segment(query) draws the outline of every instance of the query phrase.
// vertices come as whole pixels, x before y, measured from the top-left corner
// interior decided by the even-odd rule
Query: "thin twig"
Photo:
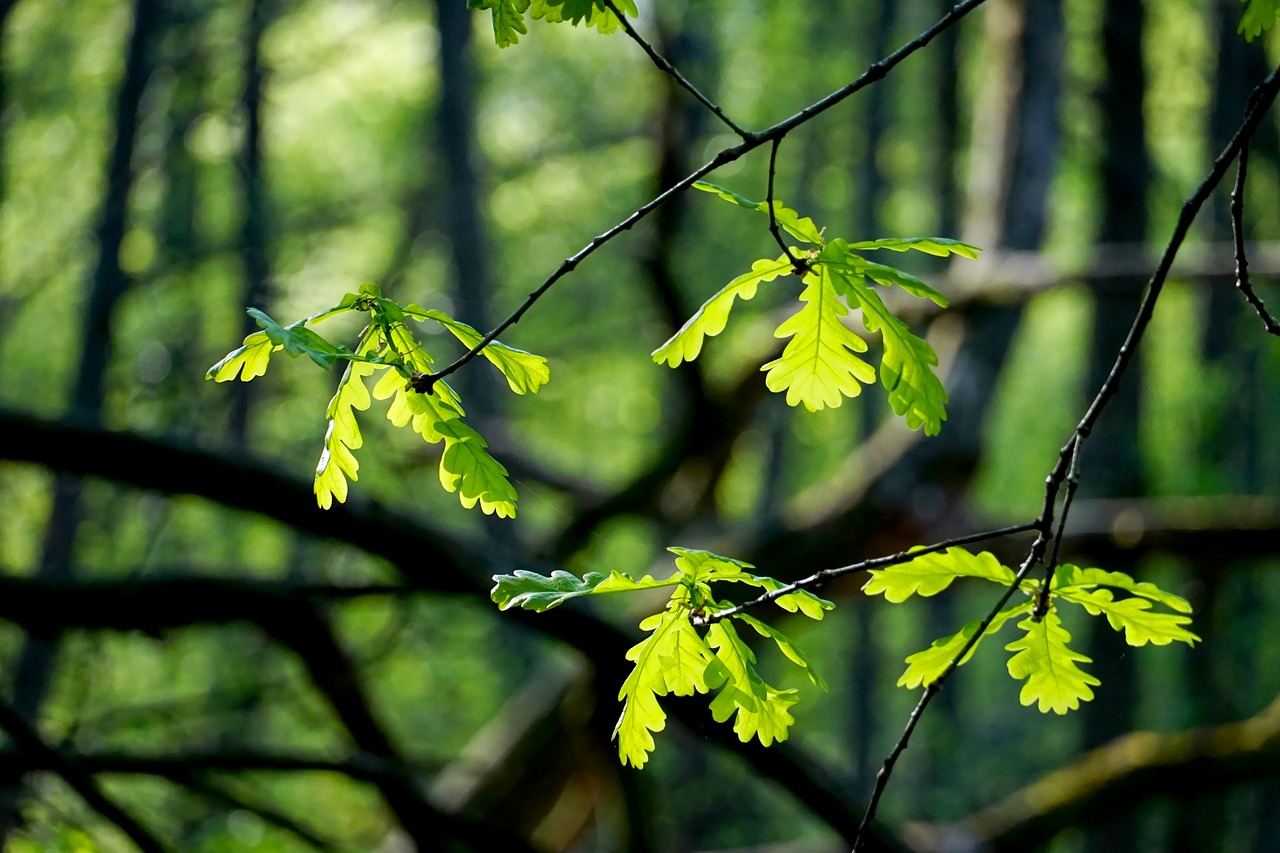
[[[630,229],[654,210],[720,167],[737,160],[766,143],[783,136],[833,107],[852,95],[886,77],[889,72],[909,56],[923,48],[987,0],[965,0],[954,7],[930,27],[884,59],[872,65],[855,80],[810,105],[794,115],[758,133],[750,133],[741,143],[721,150],[709,161],[637,209],[613,227],[595,237],[580,251],[563,261],[558,268],[530,293],[518,308],[489,332],[481,341],[457,359],[422,383],[422,393],[429,393],[433,383],[466,365],[501,334],[521,319],[531,306],[557,282],[597,250],[620,234]]]
[[[750,138],[751,134],[729,118],[720,106],[702,93],[667,60],[656,51],[635,29],[622,11],[618,8],[613,0],[603,0],[605,6],[615,15],[624,31],[646,53],[657,68],[671,76],[676,82],[743,140]]]
[[[1274,335],[1280,335],[1280,325],[1268,311],[1263,302],[1254,291],[1248,275],[1248,262],[1245,250],[1245,239],[1243,218],[1245,186],[1249,149],[1247,140],[1240,150],[1236,179],[1231,195],[1230,212],[1234,243],[1236,286],[1247,302],[1251,305],[1262,321],[1267,332]]]
[[[1280,66],[1255,90],[1245,119],[1227,146],[1217,158],[1205,179],[1184,204],[1162,257],[1150,280],[1136,316],[1109,374],[1067,443],[1060,449],[1056,465],[1046,480],[1045,496],[1037,526],[1039,534],[1016,574],[1014,583],[1005,591],[990,612],[940,675],[926,687],[895,746],[877,774],[875,787],[853,846],[855,853],[859,850],[897,759],[905,749],[924,710],[949,676],[980,639],[1033,566],[1041,560],[1053,529],[1053,509],[1059,491],[1070,470],[1070,461],[1079,442],[1089,435],[1105,407],[1116,393],[1123,377],[1151,320],[1155,305],[1178,251],[1205,201],[1221,182],[1232,161],[1236,159],[1280,91]]]
[[[777,243],[792,264],[793,274],[802,275],[810,268],[805,261],[797,257],[783,238],[777,220],[775,206],[775,182],[777,154],[781,143],[784,137],[780,136],[772,140],[770,154],[767,182],[766,204],[769,220],[769,230]]]
[[[882,568],[908,562],[922,556],[955,547],[1015,534],[1035,529],[1039,521],[1023,523],[954,538],[923,547],[906,550],[890,555],[873,558],[842,567],[819,571],[805,578],[767,592],[754,599],[732,607],[691,618],[692,623],[699,626],[711,624],[800,590],[813,590],[838,577],[856,572]]]
[[[1071,459],[1066,477],[1065,495],[1061,514],[1057,522],[1057,529],[1047,566],[1043,584],[1038,594],[1032,617],[1037,623],[1042,620],[1048,611],[1050,604],[1050,591],[1058,562],[1061,544],[1073,499],[1079,484],[1079,458],[1083,439],[1073,434]]]

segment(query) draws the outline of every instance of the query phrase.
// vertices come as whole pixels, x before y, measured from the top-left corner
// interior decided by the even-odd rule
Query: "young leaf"
[[[708,629],[707,643],[716,650],[716,655],[723,664],[728,676],[723,688],[709,706],[716,722],[724,722],[736,713],[734,729],[741,741],[746,742],[756,736],[764,747],[787,738],[789,727],[795,722],[788,709],[798,701],[797,690],[777,690],[764,682],[754,669],[755,655],[740,638],[729,621],[714,622]]]
[[[239,375],[242,381],[246,382],[265,374],[271,353],[281,348],[273,343],[265,332],[259,331],[251,334],[243,339],[243,345],[229,353],[207,370],[206,379],[212,378],[217,382],[232,381]]]
[[[976,632],[981,623],[980,619],[967,623],[957,634],[935,640],[929,648],[906,657],[907,668],[896,684],[911,689],[931,683],[942,675],[955,657]],[[970,659],[983,640],[997,632],[1009,618],[1032,611],[1035,603],[1028,601],[1000,612],[992,621],[985,632],[957,664],[962,665]]]
[[[981,249],[954,239],[946,238],[913,237],[911,238],[886,238],[868,241],[849,243],[847,248],[857,251],[880,249],[887,249],[899,252],[914,250],[941,257],[956,254],[969,259],[977,259]]]
[[[1042,714],[1050,710],[1060,715],[1079,707],[1080,701],[1090,701],[1094,695],[1091,687],[1100,684],[1097,678],[1079,668],[1076,663],[1089,663],[1091,659],[1070,649],[1067,645],[1071,638],[1054,610],[1050,609],[1039,623],[1028,617],[1018,626],[1027,633],[1004,648],[1017,653],[1008,661],[1008,671],[1016,679],[1027,679],[1019,695],[1022,705],[1030,705],[1036,701]]]
[[[1078,589],[1092,589],[1100,586],[1116,588],[1154,601],[1180,613],[1188,614],[1192,612],[1192,607],[1184,598],[1168,592],[1149,582],[1137,582],[1129,575],[1119,572],[1112,572],[1094,568],[1082,568],[1069,564],[1061,564],[1055,571],[1052,588],[1055,593]]]
[[[837,273],[833,275],[843,292],[861,306],[863,325],[871,332],[881,331],[884,348],[880,372],[882,383],[889,393],[889,399],[894,412],[905,417],[909,429],[922,427],[927,435],[937,435],[946,416],[947,393],[932,368],[938,364],[937,355],[927,342],[911,333],[904,323],[888,310],[878,294],[857,278]]]
[[[1273,26],[1280,12],[1280,0],[1243,0],[1248,4],[1238,27],[1238,32],[1244,35],[1247,41],[1251,41],[1256,37]]]
[[[775,337],[792,337],[781,357],[764,365],[760,370],[767,371],[766,386],[773,392],[787,391],[787,404],[793,406],[802,403],[811,411],[840,406],[844,396],[855,397],[861,392],[861,383],[869,384],[875,381],[875,369],[852,353],[867,350],[866,342],[841,322],[840,318],[848,314],[848,309],[838,297],[828,268],[822,267],[805,275],[806,288],[799,297],[805,306],[777,328]]]
[[[652,632],[650,636],[627,652],[626,658],[636,664],[620,689],[618,697],[625,704],[612,734],[618,741],[620,759],[638,769],[643,767],[655,745],[651,733],[664,729],[666,716],[657,700],[657,696],[703,693],[720,685],[725,677],[724,669],[687,619],[687,610],[677,607],[649,617],[640,624],[641,629]]]
[[[809,217],[800,217],[796,211],[786,207],[775,198],[774,203],[774,217],[779,226],[801,241],[818,245],[823,243],[821,232]],[[723,187],[703,181],[697,181],[692,186],[696,189],[716,194],[721,198],[739,206],[749,209],[767,213],[769,209],[766,201],[753,201]]]
[[[696,359],[703,345],[704,338],[718,335],[725,328],[735,298],[746,300],[753,298],[759,283],[769,281],[792,271],[792,262],[784,256],[775,260],[762,259],[754,262],[750,272],[736,278],[699,308],[697,312],[666,342],[651,354],[655,362],[677,367],[683,362]]]
[[[599,572],[589,572],[581,578],[562,570],[555,570],[550,577],[519,569],[514,574],[495,575],[491,599],[504,611],[512,607],[541,612],[554,608],[568,600],[586,595],[649,589],[677,585],[680,578],[678,574],[663,580],[657,580],[647,575],[638,581],[616,570],[607,575]]]
[[[773,640],[783,654],[794,663],[804,669],[811,682],[825,691],[828,690],[826,683],[816,672],[811,663],[801,649],[788,638],[775,628],[746,613],[738,613],[733,617],[749,625],[759,634]]]
[[[250,308],[246,311],[264,331],[276,348],[283,348],[288,355],[295,358],[304,353],[322,368],[329,369],[336,360],[352,354],[350,350],[344,346],[332,344],[305,326],[306,320],[296,322],[287,327],[281,325],[265,313],[255,308]]]
[[[1191,617],[1183,614],[1153,612],[1151,602],[1144,598],[1133,597],[1116,600],[1109,589],[1101,589],[1091,592],[1075,589],[1056,593],[1061,598],[1081,605],[1092,615],[1105,614],[1112,628],[1118,631],[1123,630],[1127,644],[1134,646],[1142,646],[1147,644],[1164,645],[1177,641],[1193,646],[1201,638],[1183,627],[1191,622]]]
[[[942,552],[926,554],[902,564],[868,572],[871,576],[862,589],[867,595],[884,594],[887,601],[901,604],[913,595],[932,596],[946,589],[958,577],[982,578],[1006,586],[1012,585],[1016,576],[1012,570],[1004,566],[989,552],[972,553],[960,547],[952,547]]]
[[[620,26],[618,19],[604,4],[601,0],[533,0],[530,9],[531,17],[552,22],[566,21],[575,26],[585,21],[587,26],[595,28],[602,34],[610,34]],[[615,4],[622,13],[633,17],[638,16],[638,10],[633,0],[615,0]]]
[[[522,395],[528,392],[535,393],[549,381],[549,370],[546,358],[504,345],[495,340],[482,350],[481,354],[503,373],[512,391]],[[431,319],[441,324],[469,349],[474,348],[485,337],[472,327],[434,309],[428,310],[415,305],[409,305],[405,312],[420,319]]]
[[[496,514],[500,517],[512,518],[516,515],[517,492],[508,479],[508,471],[487,452],[487,442],[459,417],[435,423],[435,430],[444,437],[445,443],[439,466],[439,475],[442,486],[449,492],[457,492],[462,506],[470,510],[478,502],[484,514]]]
[[[495,42],[499,47],[504,48],[518,43],[520,35],[527,34],[527,26],[524,19],[524,12],[529,8],[530,0],[468,0],[468,6],[473,9],[484,10],[491,10]]]
[[[355,410],[368,410],[371,400],[363,379],[379,368],[376,364],[354,361],[349,363],[336,391],[326,410],[329,421],[324,441],[324,447],[317,466],[313,488],[319,507],[329,510],[334,499],[344,503],[348,493],[347,480],[356,481],[359,466],[353,452],[362,446],[363,440],[355,415]]]

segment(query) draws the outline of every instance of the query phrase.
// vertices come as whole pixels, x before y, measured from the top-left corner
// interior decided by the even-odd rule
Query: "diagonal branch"
[[[1229,209],[1233,233],[1236,281],[1237,288],[1262,321],[1267,332],[1273,335],[1280,335],[1280,323],[1269,313],[1260,297],[1255,293],[1249,278],[1243,220],[1245,188],[1249,149],[1247,139],[1240,150],[1235,184],[1232,191]]]
[[[899,739],[877,774],[875,786],[854,844],[854,851],[860,850],[863,834],[869,827],[897,759],[906,748],[922,714],[945,681],[983,635],[1032,567],[1041,561],[1053,531],[1053,515],[1059,491],[1071,471],[1078,446],[1090,434],[1102,412],[1118,390],[1120,381],[1131,363],[1152,317],[1155,306],[1178,252],[1203,204],[1221,182],[1232,162],[1238,157],[1280,91],[1280,69],[1279,65],[1255,90],[1250,100],[1251,106],[1233,138],[1215,160],[1207,176],[1184,204],[1162,257],[1150,280],[1138,311],[1112,368],[1086,412],[1059,453],[1057,462],[1047,479],[1044,500],[1037,526],[1038,536],[1017,572],[1014,584],[1008,588],[977,629],[936,680],[926,686]]]
[[[0,725],[14,742],[18,750],[24,757],[61,776],[74,791],[92,808],[122,831],[145,853],[164,853],[170,848],[102,792],[90,772],[71,757],[46,743],[36,731],[6,702],[0,702]]]
[[[698,90],[683,74],[661,55],[641,36],[628,19],[618,8],[613,0],[603,0],[604,4],[615,16],[626,33],[649,57],[655,66],[672,77],[676,83],[687,91],[701,104],[711,112],[737,135],[746,141],[751,135],[726,115],[720,106]]]
[[[741,143],[721,150],[709,161],[640,207],[613,227],[596,236],[582,249],[562,262],[559,267],[528,295],[521,305],[472,348],[446,367],[429,377],[422,390],[426,394],[434,382],[451,374],[471,361],[487,346],[514,324],[555,284],[601,247],[634,226],[652,212],[715,170],[788,133],[820,115],[863,89],[880,81],[901,62],[924,47],[986,1],[984,0],[963,0],[931,26],[887,57],[873,64],[855,80],[803,109],[794,115],[762,131],[748,134]]]

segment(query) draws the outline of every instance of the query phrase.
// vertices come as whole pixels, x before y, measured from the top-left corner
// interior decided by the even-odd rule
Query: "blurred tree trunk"
[[[270,232],[270,198],[264,168],[262,109],[267,77],[262,51],[262,38],[274,15],[273,0],[249,0],[244,41],[243,84],[239,100],[239,108],[245,123],[245,135],[237,164],[244,209],[240,231],[242,274],[241,305],[266,310],[271,295]],[[243,447],[247,441],[248,421],[254,393],[259,389],[254,383],[236,382],[232,396],[227,441]],[[242,328],[245,336],[256,330],[256,324],[246,315]]]
[[[1102,218],[1099,236],[1100,243],[1141,244],[1147,237],[1148,216],[1146,199],[1152,171],[1147,145],[1144,109],[1147,81],[1143,59],[1144,12],[1141,0],[1113,0],[1105,4],[1102,28],[1104,67],[1098,98],[1102,123]],[[1119,393],[1113,400],[1081,451],[1082,494],[1097,497],[1141,496],[1146,493],[1143,461],[1138,448],[1138,430],[1141,374],[1139,360],[1131,365]],[[1132,729],[1136,722],[1136,669],[1130,647],[1103,619],[1092,619],[1087,653],[1094,660],[1093,671],[1102,683],[1099,700],[1084,706],[1081,723],[1084,748],[1094,748]],[[1094,292],[1095,316],[1086,392],[1092,395],[1104,382],[1127,335],[1141,299],[1143,280],[1133,279]],[[1132,851],[1137,840],[1137,822],[1127,820],[1094,835],[1090,846],[1099,851]],[[1130,566],[1108,566],[1124,571]]]
[[[134,0],[131,27],[127,40],[123,71],[113,110],[115,138],[110,148],[103,201],[95,231],[99,253],[88,285],[79,338],[83,348],[70,402],[70,414],[86,424],[101,425],[106,372],[113,354],[112,325],[117,305],[131,283],[129,276],[121,267],[119,257],[126,226],[128,198],[134,181],[133,160],[141,99],[155,67],[155,43],[161,27],[158,0]],[[73,575],[74,545],[82,514],[82,480],[62,473],[55,478],[52,505],[35,576],[43,580],[69,579]],[[53,673],[59,637],[26,637],[15,659],[12,704],[15,711],[35,725]],[[21,779],[0,779],[0,836],[6,837],[20,825]]]

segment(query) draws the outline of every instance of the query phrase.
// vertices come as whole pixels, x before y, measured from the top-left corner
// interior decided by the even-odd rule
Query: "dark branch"
[[[628,36],[643,50],[657,68],[671,76],[677,84],[686,90],[701,104],[711,112],[737,135],[745,140],[749,138],[750,134],[729,118],[719,105],[703,94],[668,61],[663,57],[638,33],[624,14],[618,8],[613,0],[603,0],[604,4],[615,16]]]
[[[771,146],[767,179],[766,205],[769,218],[769,231],[792,265],[793,274],[802,275],[808,270],[808,264],[803,260],[795,256],[791,248],[783,238],[777,220],[775,206],[775,181],[777,156],[780,145],[784,137],[780,136],[772,140]]]
[[[164,853],[170,848],[102,792],[90,772],[69,755],[47,744],[33,728],[6,702],[0,702],[0,725],[10,736],[23,760],[38,763],[45,769],[58,774],[92,808],[122,831],[145,853]]]
[[[926,46],[938,36],[982,4],[986,0],[966,0],[957,5],[928,29],[884,59],[872,65],[857,79],[807,107],[791,117],[760,132],[749,134],[742,143],[721,150],[709,161],[643,205],[616,225],[592,239],[582,250],[567,259],[525,299],[523,303],[470,350],[431,377],[432,382],[448,376],[468,363],[507,329],[519,321],[532,305],[557,282],[598,249],[632,227],[656,209],[690,187],[694,183],[722,166],[737,160],[766,143],[781,138],[791,131],[825,112],[859,91],[879,81],[906,58]]]
[[[923,712],[945,681],[983,635],[1032,567],[1041,560],[1053,529],[1053,513],[1059,491],[1071,468],[1079,445],[1089,435],[1105,407],[1114,396],[1149,324],[1157,301],[1178,252],[1203,204],[1221,181],[1232,161],[1237,157],[1280,91],[1280,66],[1254,90],[1246,117],[1228,145],[1216,159],[1204,181],[1184,204],[1159,264],[1152,276],[1138,311],[1112,368],[1085,414],[1059,453],[1057,463],[1046,480],[1045,496],[1037,527],[1038,535],[1016,575],[1015,583],[1007,589],[978,628],[935,681],[927,685],[900,738],[877,775],[876,784],[854,844],[854,852],[860,848],[862,833],[868,828],[896,761],[906,747]]]
[[[1231,202],[1229,207],[1234,243],[1235,271],[1237,288],[1262,321],[1267,332],[1274,335],[1280,335],[1280,325],[1268,311],[1263,302],[1256,294],[1249,279],[1248,262],[1246,254],[1243,216],[1246,178],[1249,149],[1247,139],[1239,150],[1236,180],[1231,195]]]

